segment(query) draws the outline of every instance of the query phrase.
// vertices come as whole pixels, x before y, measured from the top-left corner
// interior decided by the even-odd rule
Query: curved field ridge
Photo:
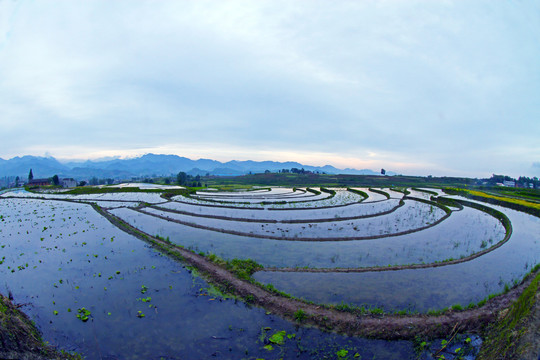
[[[281,211],[264,212],[263,214],[257,213],[253,213],[242,208],[234,208],[237,212],[233,215],[250,215],[252,217],[232,216],[230,211],[208,211],[204,212],[205,208],[194,206],[178,206],[179,202],[171,202],[158,205],[160,206],[151,205],[146,207],[157,210],[196,217],[207,218],[231,221],[267,223],[300,223],[329,222],[338,220],[342,221],[366,218],[389,214],[395,211],[400,207],[404,205],[404,201],[394,202],[388,200],[382,210],[377,210],[373,203],[364,203],[350,204],[341,206],[311,209],[300,208],[294,209],[278,209]],[[319,210],[328,210],[329,208],[335,212],[325,211],[329,214],[324,217],[316,217],[325,215]],[[357,215],[343,216],[349,213],[357,213]],[[347,206],[350,209],[342,209]],[[188,205],[188,203],[183,203],[183,205]],[[360,211],[355,211],[357,207]],[[254,215],[263,215],[258,217]],[[278,210],[276,209],[267,209],[270,210]],[[182,210],[188,208],[189,210]]]
[[[460,331],[479,331],[489,322],[496,318],[498,312],[510,305],[529,284],[534,277],[530,276],[523,280],[520,285],[515,287],[505,294],[488,300],[484,306],[475,309],[462,311],[450,311],[440,316],[416,315],[394,315],[376,316],[338,311],[334,309],[275,294],[249,281],[238,279],[225,269],[201,256],[140,231],[111,214],[97,207],[93,207],[101,214],[119,228],[145,241],[152,243],[171,255],[180,256],[182,260],[197,268],[215,283],[221,285],[228,291],[238,296],[250,299],[254,304],[259,305],[272,312],[276,313],[293,320],[300,309],[304,315],[303,323],[313,325],[323,329],[332,329],[338,332],[359,336],[375,337],[392,340],[401,339],[411,339],[417,336],[445,336],[458,327]]]
[[[198,192],[190,197],[194,199],[213,202],[227,203],[252,204],[260,204],[269,205],[275,203],[279,204],[284,201],[289,202],[302,202],[326,199],[332,197],[336,194],[310,189],[311,191],[296,189],[295,190],[278,188],[279,189],[273,189],[266,193],[240,192]]]
[[[321,191],[317,198],[309,198],[305,200],[288,201],[287,197],[275,198],[271,201],[245,202],[220,201],[207,199],[199,199],[192,197],[180,196],[173,196],[170,200],[181,202],[185,202],[202,206],[214,206],[236,208],[248,208],[253,209],[257,208],[272,209],[318,208],[331,207],[362,202],[364,197],[355,193],[339,190],[341,191],[329,190],[325,191]]]
[[[265,271],[278,272],[318,272],[322,273],[327,272],[342,272],[346,273],[351,272],[369,272],[392,271],[411,269],[421,269],[452,265],[467,262],[473,260],[490,252],[500,247],[508,241],[512,234],[512,226],[510,221],[504,213],[480,204],[458,199],[454,201],[463,207],[463,204],[480,210],[486,212],[495,217],[502,223],[505,229],[505,235],[503,239],[490,247],[462,258],[424,264],[414,264],[387,266],[383,266],[356,268],[276,268],[268,267],[263,270]]]
[[[482,245],[500,241],[505,235],[504,227],[498,220],[483,212],[472,208],[467,208],[462,212],[454,213],[448,219],[437,226],[416,233],[387,238],[383,241],[379,240],[361,240],[341,242],[322,241],[316,242],[309,242],[265,239],[239,236],[191,227],[142,214],[126,208],[110,211],[115,215],[132,225],[148,233],[170,238],[172,242],[198,252],[213,253],[225,259],[241,258],[252,259],[265,266],[284,267],[362,267],[385,266],[393,264],[431,263],[448,259],[452,257],[457,259],[482,249]],[[489,227],[492,231],[484,232]],[[432,244],[438,244],[435,249]]]
[[[509,240],[512,234],[512,224],[505,214],[489,207],[480,204],[458,199],[450,199],[438,198],[442,204],[448,200],[448,203],[458,203],[462,209],[464,205],[472,207],[488,213],[498,219],[503,225],[505,229],[505,236],[501,241],[488,248],[463,258],[424,264],[414,264],[387,266],[381,266],[357,268],[275,268],[269,267],[264,269],[264,271],[281,272],[368,272],[391,271],[410,269],[417,269],[430,268],[457,264],[473,260],[494,250],[500,247]]]
[[[300,228],[292,237],[284,235],[290,230],[279,228],[273,232],[281,232],[281,236],[267,234],[254,232],[255,228],[251,228],[252,231],[243,231],[235,230],[239,226],[225,228],[226,224],[222,222],[220,226],[216,226],[212,223],[204,223],[204,218],[197,220],[192,218],[188,219],[176,217],[157,212],[140,209],[134,209],[137,211],[144,214],[165,220],[192,227],[208,230],[236,235],[277,240],[304,241],[339,241],[362,240],[369,240],[402,235],[409,234],[427,229],[436,225],[447,219],[451,214],[451,210],[444,206],[437,203],[417,198],[408,198],[408,200],[424,203],[437,208],[443,211],[445,215],[433,220],[429,219],[415,227],[393,232],[389,229],[385,231],[374,229],[372,231],[379,231],[378,234],[343,236],[330,236],[326,235],[320,236],[298,236],[297,233],[302,233]],[[334,226],[325,232],[335,231],[339,230],[338,225],[343,227],[341,218],[331,224]],[[348,226],[349,232],[354,231],[358,231],[356,223],[349,223],[345,225]],[[317,231],[316,227],[317,223],[312,221],[309,225],[312,234]],[[307,232],[309,227],[304,227]],[[295,224],[287,224],[292,227]],[[213,219],[216,222],[221,220]],[[406,217],[406,212],[402,215]],[[406,219],[403,216],[402,221]],[[268,227],[273,224],[267,224]],[[435,214],[430,215],[435,216]]]
[[[389,193],[382,190],[371,188],[369,188],[369,191],[382,195],[388,199],[390,199],[390,195]]]

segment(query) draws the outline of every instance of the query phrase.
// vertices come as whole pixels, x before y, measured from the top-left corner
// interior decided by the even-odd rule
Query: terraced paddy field
[[[143,191],[73,195],[33,193],[21,191],[0,194],[0,293],[10,294],[41,330],[44,340],[63,350],[78,352],[90,359],[138,358],[143,359],[228,358],[242,359],[315,358],[409,359],[474,358],[483,341],[478,331],[507,303],[503,295],[486,302],[494,293],[519,293],[517,285],[540,261],[540,219],[527,213],[443,193],[437,189],[389,189],[263,188],[240,192],[201,192],[188,196]]]

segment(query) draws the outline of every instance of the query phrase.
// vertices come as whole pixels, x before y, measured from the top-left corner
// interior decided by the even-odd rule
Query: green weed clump
[[[279,331],[273,334],[269,339],[270,342],[277,345],[283,345],[285,341],[286,331],[282,330],[283,331]]]
[[[299,322],[301,322],[306,319],[306,314],[304,310],[302,309],[298,309],[294,314],[294,319]]]
[[[214,254],[209,254],[205,257],[212,262],[223,267],[231,272],[239,278],[245,280],[252,281],[252,275],[256,272],[263,269],[263,266],[259,264],[255,261],[251,259],[239,259],[225,260]]]
[[[77,313],[78,313],[76,317],[82,321],[83,322],[84,322],[88,321],[91,314],[91,312],[87,309],[84,307],[77,309]]]
[[[228,262],[226,268],[234,274],[239,278],[245,280],[251,280],[254,273],[260,270],[264,267],[251,259],[233,259]]]

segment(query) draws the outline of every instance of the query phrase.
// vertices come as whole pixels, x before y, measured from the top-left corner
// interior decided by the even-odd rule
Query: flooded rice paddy
[[[12,293],[16,302],[27,304],[22,308],[36,323],[46,341],[64,350],[80,352],[89,359],[183,359],[202,358],[271,359],[297,357],[303,359],[336,357],[336,352],[344,350],[365,358],[380,356],[390,359],[412,358],[414,351],[411,342],[390,342],[347,337],[296,326],[259,308],[253,308],[233,299],[225,299],[213,292],[206,283],[183,265],[162,255],[140,241],[115,228],[87,205],[53,201],[14,199],[0,200],[2,263],[0,267],[1,293]],[[283,344],[271,343],[270,338],[284,331]]]
[[[449,258],[458,259],[482,250],[483,244],[494,244],[504,238],[504,228],[496,219],[476,209],[466,208],[462,211],[457,212],[435,227],[414,233],[380,239],[341,241],[296,241],[265,239],[230,234],[198,228],[165,220],[129,209],[115,209],[110,212],[136,227],[150,234],[158,234],[163,237],[169,237],[172,242],[198,252],[213,253],[227,259],[238,258],[251,258],[265,266],[278,267],[314,267],[318,268],[335,267],[362,267],[442,261]],[[486,225],[483,228],[475,225]]]
[[[0,293],[10,293],[37,324],[46,340],[62,349],[78,351],[89,358],[179,359],[184,358],[337,358],[341,349],[360,358],[417,358],[412,342],[391,342],[347,337],[296,326],[259,308],[252,308],[237,300],[224,298],[182,263],[169,258],[115,227],[85,203],[95,203],[144,232],[169,238],[171,242],[199,252],[213,253],[226,259],[251,258],[266,267],[278,268],[254,274],[256,280],[296,296],[319,303],[342,303],[396,310],[426,311],[479,301],[520,279],[540,260],[540,219],[517,211],[490,205],[505,214],[512,222],[513,233],[505,244],[474,259],[457,264],[432,268],[358,272],[335,272],[330,269],[433,263],[453,259],[463,259],[496,245],[505,238],[505,228],[497,218],[475,208],[452,209],[449,217],[439,206],[405,197],[401,192],[383,189],[390,197],[362,188],[369,198],[340,188],[335,194],[279,188],[236,193],[206,192],[195,197],[175,197],[171,202],[154,193],[127,193],[86,195],[36,194],[26,192],[4,193],[0,198]],[[431,194],[409,189],[411,197],[430,200]],[[309,272],[309,268],[327,268],[329,272]],[[304,268],[291,272],[279,268]],[[420,358],[430,358],[426,351]]]
[[[297,272],[293,273],[261,272],[255,274],[255,278],[262,283],[271,283],[278,288],[297,296],[321,303],[343,303],[361,305],[378,306],[390,311],[394,310],[407,309],[423,312],[440,309],[457,304],[465,306],[472,302],[476,303],[491,294],[502,292],[506,286],[512,286],[514,281],[518,281],[536,264],[540,262],[540,219],[531,215],[502,207],[489,205],[506,214],[512,223],[513,231],[509,241],[492,251],[470,261],[457,264],[425,269],[356,273],[317,273]]]

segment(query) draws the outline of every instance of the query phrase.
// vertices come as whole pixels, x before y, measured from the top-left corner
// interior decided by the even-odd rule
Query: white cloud
[[[527,3],[400,1],[288,2],[284,1],[74,2],[59,2],[53,7],[46,3],[0,1],[0,96],[3,157],[50,149],[53,154],[80,157],[84,154],[121,155],[163,149],[216,158],[224,154],[236,159],[245,156],[292,156],[291,160],[332,160],[341,167],[368,164],[407,173],[453,172],[471,175],[490,173],[492,166],[525,173],[540,156],[537,148],[540,82],[538,39],[540,35],[539,5]],[[513,165],[517,156],[527,165],[517,168]]]

